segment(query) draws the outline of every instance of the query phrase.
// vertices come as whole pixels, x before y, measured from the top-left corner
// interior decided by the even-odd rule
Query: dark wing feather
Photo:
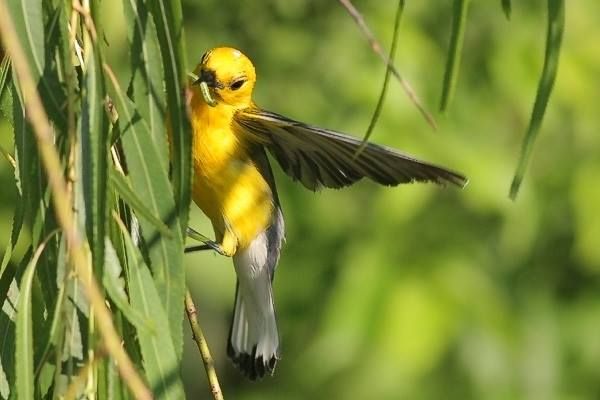
[[[433,182],[439,184],[449,183],[462,187],[466,185],[467,179],[459,173],[419,160],[390,148],[369,143],[359,155],[355,157],[356,151],[362,142],[357,139],[338,132],[308,125],[277,114],[255,108],[251,108],[237,113],[234,120],[236,127],[250,142],[262,144],[267,147],[287,174],[311,190],[316,190],[321,186],[332,188],[340,188],[348,186],[365,177],[383,185],[394,186],[401,183],[424,182]]]

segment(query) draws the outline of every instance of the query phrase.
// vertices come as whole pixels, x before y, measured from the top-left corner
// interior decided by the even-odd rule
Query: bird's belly
[[[270,225],[274,205],[272,191],[260,172],[252,162],[246,157],[231,157],[222,161],[217,169],[214,164],[209,169],[200,158],[195,160],[195,175],[193,189],[193,198],[195,202],[209,218],[213,225],[217,241],[221,242],[228,233],[237,241],[237,248],[246,248],[259,233],[263,231]]]

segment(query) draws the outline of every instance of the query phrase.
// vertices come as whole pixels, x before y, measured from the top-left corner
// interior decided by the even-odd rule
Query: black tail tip
[[[234,364],[245,377],[253,381],[261,379],[266,375],[273,375],[279,356],[275,354],[270,359],[266,360],[263,359],[262,355],[256,356],[256,346],[254,346],[251,353],[247,353],[243,352],[239,353],[235,351],[231,345],[227,348],[227,354]]]

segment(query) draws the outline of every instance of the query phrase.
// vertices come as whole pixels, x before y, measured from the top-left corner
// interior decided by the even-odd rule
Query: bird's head
[[[208,104],[214,106],[220,103],[226,104],[235,108],[244,108],[250,106],[252,102],[252,93],[256,79],[256,75],[254,67],[251,61],[242,53],[236,49],[228,47],[219,47],[206,52],[203,56],[200,62],[194,71],[198,78],[192,85],[199,86],[202,92],[203,97]]]

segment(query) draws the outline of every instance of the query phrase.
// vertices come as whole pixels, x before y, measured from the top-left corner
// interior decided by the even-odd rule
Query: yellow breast
[[[253,162],[248,151],[246,143],[232,129],[233,110],[226,106],[208,107],[198,92],[193,94],[190,105],[192,112],[191,120],[194,137],[193,144],[193,165],[194,169],[193,200],[212,221],[217,241],[232,246],[232,253],[237,248],[246,248],[256,236],[270,225],[274,205],[271,188]]]

